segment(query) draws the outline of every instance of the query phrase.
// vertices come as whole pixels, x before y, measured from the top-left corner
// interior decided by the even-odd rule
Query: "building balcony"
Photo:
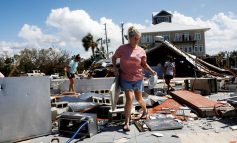
[[[181,39],[179,40],[172,40],[171,42],[175,44],[180,43],[195,43],[197,41],[192,39],[191,40],[189,39]]]

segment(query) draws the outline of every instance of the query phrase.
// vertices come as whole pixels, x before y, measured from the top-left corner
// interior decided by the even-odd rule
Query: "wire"
[[[66,143],[69,143],[74,139],[81,129],[83,127],[87,124],[88,124],[88,121],[86,121],[86,122],[82,124],[74,134]]]

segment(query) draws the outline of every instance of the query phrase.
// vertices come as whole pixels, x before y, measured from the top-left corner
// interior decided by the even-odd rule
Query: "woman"
[[[143,99],[142,97],[142,93],[144,88],[143,81],[143,68],[149,71],[152,75],[156,75],[156,72],[152,70],[146,61],[146,54],[144,50],[139,46],[138,45],[139,40],[141,35],[139,31],[137,30],[136,30],[133,26],[128,29],[128,37],[129,43],[124,45],[121,45],[116,51],[112,58],[112,61],[116,77],[119,73],[120,75],[120,85],[122,90],[125,91],[126,100],[125,107],[125,124],[123,128],[124,131],[130,131],[129,124],[133,99],[133,94],[135,94],[135,98],[139,103],[142,108],[143,112],[141,118],[147,118],[148,110],[147,112],[146,104]],[[116,59],[120,57],[120,70],[118,74],[118,70],[116,67]]]
[[[67,76],[68,77],[70,82],[69,85],[69,92],[75,92],[74,88],[75,74],[79,75],[78,74],[78,70],[77,72],[78,63],[80,62],[80,58],[81,59],[79,54],[77,55],[76,55],[74,59],[71,60],[69,64],[66,68]]]

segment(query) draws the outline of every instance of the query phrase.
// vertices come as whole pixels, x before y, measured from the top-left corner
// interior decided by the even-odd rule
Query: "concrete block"
[[[64,108],[68,106],[68,102],[54,102],[56,103],[52,103],[52,107],[60,108]]]
[[[99,104],[103,104],[104,102],[103,103],[103,98],[94,96],[93,95],[92,100],[93,102]]]

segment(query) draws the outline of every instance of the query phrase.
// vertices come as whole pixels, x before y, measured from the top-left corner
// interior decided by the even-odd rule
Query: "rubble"
[[[141,113],[139,111],[141,108],[135,99],[133,103],[131,122],[131,126],[134,126],[134,132],[139,131],[139,133],[149,134],[153,136],[147,136],[161,139],[165,138],[184,139],[184,136],[178,133],[186,132],[184,133],[190,132],[191,133],[200,131],[210,133],[221,134],[225,131],[235,131],[237,123],[233,123],[225,120],[232,120],[237,117],[236,104],[235,100],[237,96],[235,87],[237,85],[230,80],[222,78],[194,78],[177,78],[172,80],[172,85],[176,90],[171,92],[167,91],[164,80],[158,78],[153,94],[147,86],[148,83],[145,82],[145,92],[143,93],[143,97],[147,105],[149,114],[149,120],[140,120]],[[83,122],[89,120],[84,114],[92,114],[96,115],[97,131],[93,132],[93,136],[100,136],[100,134],[96,135],[98,133],[111,132],[118,131],[123,124],[124,114],[125,97],[124,93],[117,89],[118,85],[116,80],[113,76],[108,78],[76,79],[76,93],[71,93],[65,92],[68,83],[69,82],[57,79],[50,80],[55,85],[50,89],[51,96],[49,100],[51,100],[51,115],[48,119],[52,121],[53,133],[56,134],[61,134],[63,135],[60,121],[64,116],[63,115],[68,113],[73,116],[67,116],[67,120],[73,120],[70,124],[74,125],[73,130],[65,127],[63,130],[70,130],[71,134],[75,132]],[[116,142],[131,141],[132,139],[127,140],[122,137],[116,137],[112,140]],[[82,138],[87,141],[83,134],[76,139],[80,139]],[[74,114],[79,114],[80,117],[73,117]],[[59,137],[57,138],[61,141],[64,139]],[[85,133],[86,129],[82,129],[83,133]],[[233,89],[231,89],[229,85],[231,85]],[[175,129],[175,133],[171,131]],[[150,132],[152,131],[160,131],[158,132]],[[167,135],[168,131],[171,134]],[[2,85],[4,91],[4,85]]]

